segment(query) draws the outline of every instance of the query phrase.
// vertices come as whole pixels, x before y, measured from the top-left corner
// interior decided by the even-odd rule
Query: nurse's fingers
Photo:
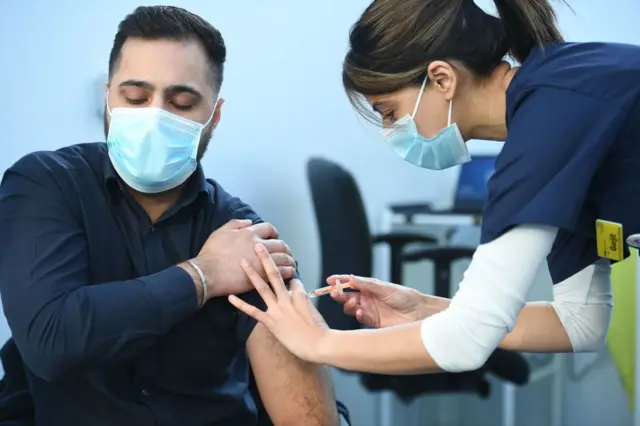
[[[360,293],[352,292],[341,292],[337,290],[332,290],[330,294],[333,299],[337,302],[341,304],[345,304],[351,300],[356,300],[356,303],[359,303],[361,297]]]
[[[337,280],[341,283],[346,283],[353,279],[353,275],[342,274],[338,274],[336,275],[332,275],[327,278],[326,281],[328,285],[333,286],[337,285]]]
[[[243,312],[247,315],[253,318],[257,321],[265,325],[269,330],[272,323],[271,319],[266,312],[262,311],[256,307],[247,303],[234,295],[229,295],[228,298],[229,302],[238,309]]]
[[[283,297],[288,297],[288,291],[285,286],[284,281],[274,261],[264,245],[258,242],[255,247],[256,253],[260,259],[263,267],[266,273],[271,286],[278,300],[282,300]]]
[[[307,294],[304,285],[301,280],[297,279],[292,279],[290,282],[290,293],[293,293],[298,292],[306,296]]]
[[[345,313],[352,316],[356,315],[357,310],[360,309],[359,299],[353,298],[349,300],[344,304],[343,309]]]
[[[276,297],[270,286],[264,281],[260,275],[250,264],[246,259],[242,259],[241,263],[241,267],[249,279],[256,290],[264,301],[268,308],[278,303]]]

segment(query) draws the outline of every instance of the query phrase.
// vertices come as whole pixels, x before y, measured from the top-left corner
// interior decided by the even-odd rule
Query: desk
[[[387,208],[382,214],[379,232],[386,233],[395,231],[412,232],[433,236],[443,245],[448,244],[453,233],[456,229],[467,227],[477,227],[479,223],[479,218],[471,215],[436,213],[413,214],[410,221],[403,214],[395,214]],[[554,355],[552,360],[547,366],[531,370],[530,384],[548,377],[552,379],[550,398],[551,398],[551,410],[549,426],[563,426],[562,410],[564,385],[563,380],[563,356]],[[516,426],[516,386],[508,383],[502,383],[502,426]],[[390,391],[382,395],[380,405],[381,426],[389,426],[393,425],[394,396]],[[385,255],[383,252],[375,254],[376,276],[383,279],[388,279],[389,273]],[[542,285],[552,287],[547,272],[541,277],[545,281]],[[448,419],[451,423],[455,425],[456,419]],[[451,410],[455,411],[457,407],[447,407]]]

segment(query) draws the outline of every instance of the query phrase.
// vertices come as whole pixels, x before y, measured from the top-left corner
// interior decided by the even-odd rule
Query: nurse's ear
[[[458,77],[454,68],[448,63],[444,61],[434,61],[430,63],[427,72],[429,81],[436,91],[442,93],[447,101],[451,100],[454,96],[457,84],[458,84]]]

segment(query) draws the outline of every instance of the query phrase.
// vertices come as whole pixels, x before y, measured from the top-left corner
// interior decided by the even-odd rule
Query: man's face
[[[114,70],[111,80],[105,87],[105,98],[109,109],[121,107],[134,108],[157,107],[190,120],[204,124],[210,117],[214,109],[217,92],[212,75],[211,67],[203,47],[197,41],[147,40],[129,38],[123,45],[118,66]],[[198,153],[198,161],[204,155],[213,131],[221,117],[222,100],[218,100],[214,115],[202,133]],[[106,138],[109,129],[110,117],[105,107],[104,129]]]

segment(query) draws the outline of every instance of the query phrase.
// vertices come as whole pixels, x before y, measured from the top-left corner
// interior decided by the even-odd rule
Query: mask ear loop
[[[105,100],[106,108],[109,115],[110,116],[112,115],[111,110],[109,104],[109,96],[110,90],[109,87],[106,91]]]
[[[447,126],[450,126],[452,122],[452,108],[453,102],[451,99],[450,102],[448,112],[448,121]]]
[[[212,112],[207,121],[204,123],[203,128],[203,129],[205,128],[210,124],[211,120],[212,120],[217,108],[219,98],[216,98],[216,99],[214,103],[214,107]]]
[[[417,113],[418,108],[425,89],[428,79],[428,74],[424,79],[420,89],[419,95],[416,102],[411,118],[414,119]]]

